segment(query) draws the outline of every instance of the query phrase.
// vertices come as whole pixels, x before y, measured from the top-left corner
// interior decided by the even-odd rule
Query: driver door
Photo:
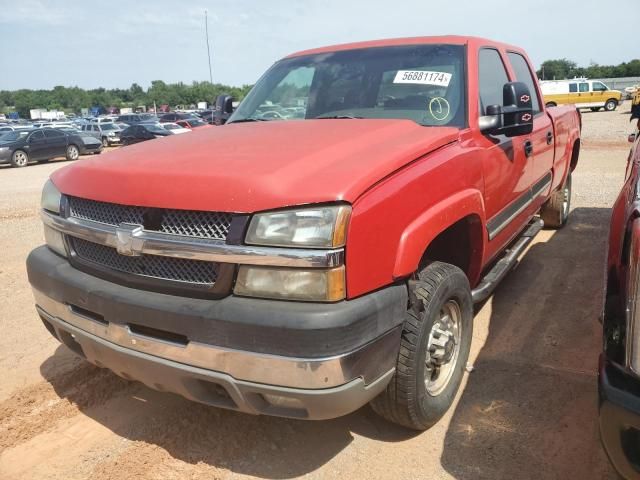
[[[43,130],[37,130],[29,135],[25,148],[31,160],[37,160],[46,159],[47,152],[46,154],[47,146],[45,136]]]

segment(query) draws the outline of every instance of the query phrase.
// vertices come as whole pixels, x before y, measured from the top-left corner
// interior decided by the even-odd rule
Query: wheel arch
[[[440,261],[452,264],[462,269],[467,276],[471,285],[477,284],[482,268],[482,261],[485,244],[485,222],[484,203],[480,191],[471,189],[460,192],[441,203],[430,208],[408,225],[402,234],[398,248],[394,269],[394,278],[408,277],[431,261]]]

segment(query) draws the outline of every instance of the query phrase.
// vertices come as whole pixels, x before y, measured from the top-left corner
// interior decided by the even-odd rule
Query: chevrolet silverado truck
[[[532,66],[523,50],[486,39],[446,36],[375,41],[327,47],[295,53],[275,63],[260,79],[223,127],[165,138],[113,152],[108,160],[93,159],[56,171],[43,188],[41,213],[46,244],[30,253],[26,264],[40,318],[54,337],[93,364],[161,391],[175,392],[191,400],[244,412],[316,420],[346,415],[371,401],[374,410],[392,422],[420,431],[434,424],[450,407],[462,380],[471,345],[474,304],[486,300],[545,222],[551,228],[563,227],[569,215],[571,177],[580,150],[580,118],[574,107],[545,108]]]
[[[615,203],[612,211],[608,249],[603,316],[603,350],[600,356],[598,381],[599,399],[599,417],[601,440],[611,462],[621,476],[627,480],[640,477],[640,182],[640,139],[637,128],[635,133],[629,136],[632,147],[628,158],[624,185]]]

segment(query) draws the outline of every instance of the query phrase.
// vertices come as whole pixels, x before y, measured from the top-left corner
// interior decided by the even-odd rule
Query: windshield
[[[8,132],[1,135],[0,140],[0,142],[8,142],[15,141],[22,137],[26,136],[29,132],[30,131],[11,131],[13,132]]]
[[[373,48],[332,52],[285,59],[277,63],[263,76],[228,121],[284,120],[328,118],[410,119],[422,125],[446,125],[462,127],[465,123],[465,90],[464,47],[451,45],[413,45],[405,46]]]

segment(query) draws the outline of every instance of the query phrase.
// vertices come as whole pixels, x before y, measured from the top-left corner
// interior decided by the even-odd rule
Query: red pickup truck
[[[296,53],[275,63],[258,82],[224,126],[123,148],[105,158],[83,161],[55,172],[43,189],[42,208],[46,245],[32,251],[26,263],[40,317],[53,336],[89,361],[159,390],[175,392],[199,402],[251,413],[323,420],[352,412],[368,402],[385,418],[410,428],[425,429],[437,421],[452,403],[463,376],[472,338],[473,304],[487,298],[543,224],[558,229],[568,220],[572,170],[576,167],[580,145],[580,118],[574,107],[546,109],[531,64],[521,49],[485,39],[447,36],[385,40],[328,47]]]

